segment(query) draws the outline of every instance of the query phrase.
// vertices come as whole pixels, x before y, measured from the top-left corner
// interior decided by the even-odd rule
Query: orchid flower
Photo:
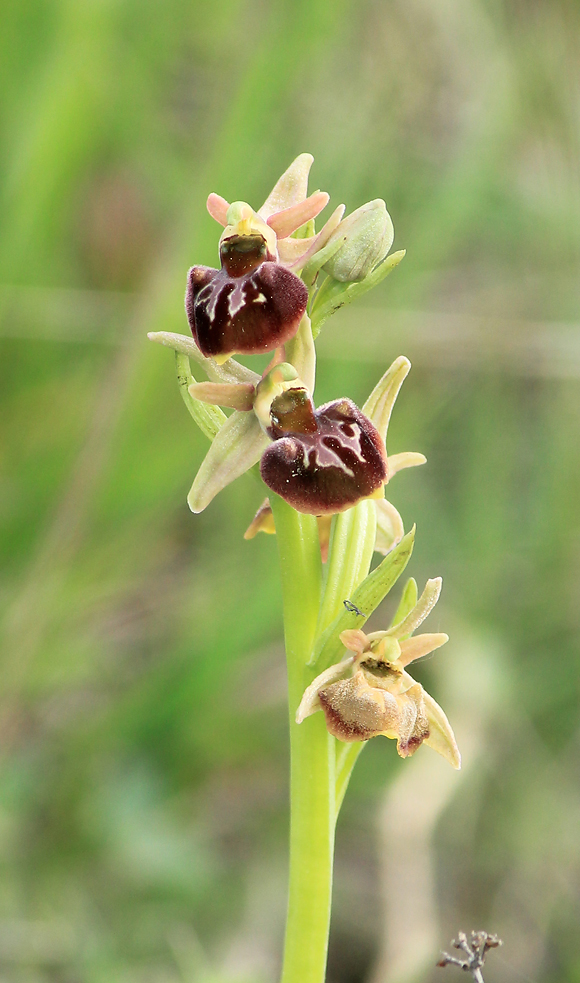
[[[343,742],[363,741],[381,735],[397,740],[397,751],[402,758],[412,755],[422,743],[426,743],[449,761],[458,770],[461,760],[452,729],[442,709],[406,671],[406,666],[440,647],[449,640],[445,633],[412,634],[427,616],[437,601],[441,590],[441,577],[428,581],[421,597],[407,616],[387,630],[367,634],[357,629],[343,631],[340,638],[346,649],[353,653],[320,674],[306,690],[297,711],[297,723],[319,710],[323,711],[329,732]]]

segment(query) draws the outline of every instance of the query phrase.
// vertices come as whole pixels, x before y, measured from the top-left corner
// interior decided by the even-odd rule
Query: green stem
[[[275,495],[271,495],[280,558],[289,689],[291,765],[291,805],[289,897],[282,983],[323,983],[325,975],[331,901],[335,819],[335,786],[334,739],[328,734],[322,714],[316,714],[297,726],[295,714],[305,688],[312,681],[313,673],[307,666],[314,643],[321,589],[321,567],[317,525],[314,517],[299,514]]]
[[[342,609],[343,601],[350,599],[351,595],[368,573],[373,552],[376,528],[376,509],[374,501],[366,499],[360,502],[354,507],[334,517],[329,550],[325,588],[320,611],[317,634],[321,635]]]

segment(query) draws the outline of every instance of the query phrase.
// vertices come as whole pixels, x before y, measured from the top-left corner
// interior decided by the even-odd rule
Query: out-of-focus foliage
[[[276,979],[284,915],[287,770],[283,659],[274,539],[241,539],[261,494],[247,475],[194,518],[184,499],[207,445],[180,403],[171,353],[145,342],[146,330],[187,331],[182,302],[187,266],[215,262],[218,230],[203,208],[208,191],[258,203],[297,152],[315,154],[313,180],[350,208],[384,196],[407,259],[375,295],[332,319],[321,334],[318,402],[344,394],[361,402],[391,359],[404,352],[415,364],[391,425],[390,452],[412,445],[428,454],[427,467],[397,477],[390,496],[418,535],[411,574],[445,577],[441,624],[453,626],[440,677],[428,662],[421,676],[444,699],[464,746],[465,770],[450,783],[425,767],[430,751],[399,763],[390,742],[373,741],[361,756],[339,825],[336,900],[328,979],[333,983],[427,979],[438,951],[458,929],[485,928],[504,936],[504,950],[490,956],[488,980],[580,981],[580,745],[577,641],[580,569],[580,352],[578,262],[580,258],[580,7],[569,0],[361,0],[203,3],[199,0],[4,0],[0,12],[0,508],[2,545],[0,735],[0,977],[8,983],[221,983]],[[400,896],[391,892],[398,864]]]

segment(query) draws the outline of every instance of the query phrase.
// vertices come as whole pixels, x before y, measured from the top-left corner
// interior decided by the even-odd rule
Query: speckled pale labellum
[[[412,633],[425,619],[438,599],[441,587],[441,578],[428,581],[422,595],[401,620],[386,631],[379,631],[367,635],[360,629],[344,630],[339,638],[352,655],[321,673],[306,690],[296,715],[297,724],[318,710],[323,710],[329,732],[343,742],[365,741],[380,734],[397,740],[397,751],[401,757],[411,756],[423,742],[433,748],[456,768],[460,768],[461,760],[451,727],[442,709],[406,671],[407,665],[437,649],[449,639],[445,633],[430,633],[412,637]]]

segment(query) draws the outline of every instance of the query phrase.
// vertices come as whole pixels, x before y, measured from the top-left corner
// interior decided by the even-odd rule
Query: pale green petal
[[[424,455],[418,452],[404,452],[388,456],[388,468],[389,482],[396,473],[407,468],[419,466],[426,463],[427,459]]]
[[[200,429],[209,440],[213,441],[227,420],[226,416],[218,406],[207,405],[193,398],[189,390],[191,386],[196,384],[191,372],[190,359],[176,350],[175,355],[178,385],[184,402],[190,414]]]
[[[379,432],[384,442],[386,442],[387,430],[392,410],[400,388],[411,367],[410,361],[404,356],[399,356],[392,364],[379,381],[366,401],[362,408],[362,412],[369,417]]]
[[[234,411],[220,430],[202,463],[187,499],[190,509],[196,513],[203,511],[219,491],[257,463],[270,441],[263,431],[255,414]]]
[[[277,181],[270,194],[258,212],[262,218],[266,219],[274,213],[285,209],[307,198],[307,188],[310,169],[314,160],[313,156],[307,153],[299,155]]]

